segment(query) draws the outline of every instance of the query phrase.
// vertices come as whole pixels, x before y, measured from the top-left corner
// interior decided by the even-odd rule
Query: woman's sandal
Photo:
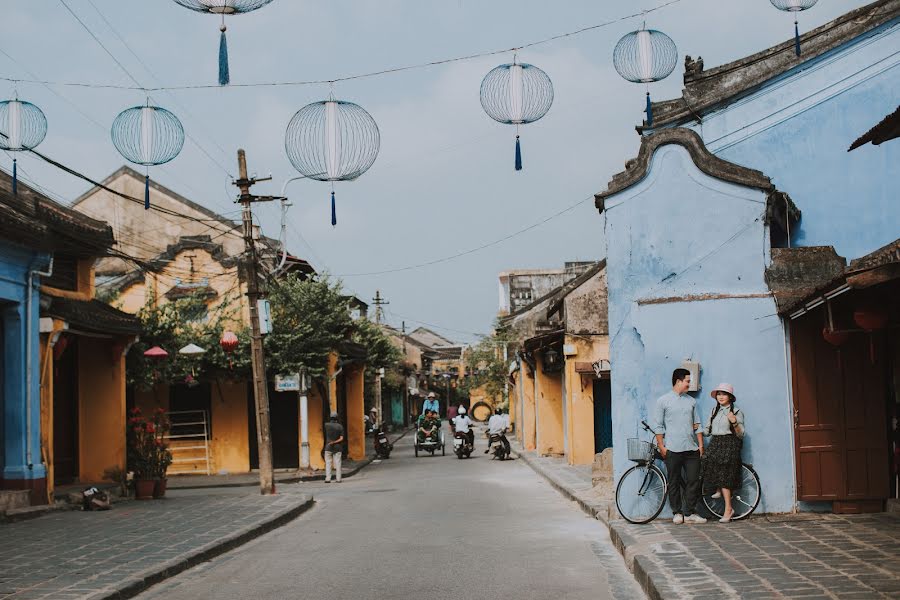
[[[734,515],[734,511],[733,508],[730,512],[726,512],[719,520],[720,523],[726,523],[730,522]]]

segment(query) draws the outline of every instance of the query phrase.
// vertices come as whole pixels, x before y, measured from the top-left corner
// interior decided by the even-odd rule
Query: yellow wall
[[[347,417],[348,458],[352,460],[361,460],[365,458],[365,435],[363,422],[365,410],[364,405],[364,373],[365,369],[363,365],[355,365],[344,369],[343,374],[345,378]]]
[[[238,382],[214,381],[211,388],[211,426],[212,430],[211,451],[211,470],[213,474],[223,471],[230,473],[245,473],[250,471],[249,456],[249,421],[247,398],[247,383],[243,381]]]
[[[539,423],[537,429],[537,450],[540,455],[564,455],[561,375],[557,373],[547,374],[542,372],[542,353],[536,353],[537,396],[536,400]]]
[[[518,399],[519,390],[518,386],[514,384],[510,384],[508,388],[509,401],[508,414],[511,429],[516,432],[516,436],[518,436],[518,428],[516,425],[517,420],[516,416],[518,411],[519,403],[519,397]],[[517,376],[516,381],[518,381],[518,371]]]
[[[594,456],[593,375],[583,375],[575,372],[575,362],[594,362],[609,355],[605,353],[608,346],[607,337],[588,339],[580,337],[566,336],[565,343],[575,348],[578,354],[566,356],[565,364],[567,435],[568,442],[567,463],[572,464],[592,464]]]
[[[53,333],[40,335],[39,347],[40,357],[40,412],[41,434],[41,460],[45,464],[47,472],[46,480],[47,484],[47,501],[52,503],[55,476],[53,443],[54,437],[53,399],[54,383],[53,350],[50,344],[56,342],[65,325],[61,320],[53,319]]]
[[[535,426],[536,410],[536,406],[534,394],[535,390],[535,379],[531,370],[527,365],[523,365],[522,390],[524,398],[523,403],[523,421],[520,431],[521,441],[526,451],[534,451],[536,448],[536,430]]]
[[[318,385],[313,385],[310,390],[308,396],[309,434],[310,464],[311,468],[320,470],[324,468],[324,460],[322,455],[322,451],[324,446],[324,434],[322,425],[324,421],[323,408],[323,400]]]
[[[79,448],[80,482],[101,482],[105,470],[110,467],[125,468],[125,420],[125,359],[120,353],[113,353],[113,340],[80,337],[79,342]]]

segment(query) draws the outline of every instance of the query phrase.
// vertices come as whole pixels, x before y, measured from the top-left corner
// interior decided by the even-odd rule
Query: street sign
[[[260,334],[264,335],[270,333],[272,328],[270,305],[269,301],[264,299],[259,299],[257,303],[259,318],[259,322]]]
[[[275,380],[275,388],[276,392],[281,392],[300,391],[301,388],[300,383],[300,375],[296,372],[295,374],[285,375],[276,375]]]

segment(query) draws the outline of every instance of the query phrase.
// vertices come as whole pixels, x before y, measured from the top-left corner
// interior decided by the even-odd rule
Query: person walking
[[[324,425],[325,441],[324,453],[325,469],[325,482],[330,484],[332,473],[332,463],[336,476],[336,482],[340,483],[342,479],[342,453],[344,438],[344,429],[342,424],[338,420],[338,412],[332,412],[330,416],[330,421]]]
[[[701,470],[703,484],[707,489],[715,488],[714,498],[723,497],[725,504],[725,510],[720,522],[729,523],[734,514],[732,503],[732,492],[742,486],[742,461],[741,456],[744,434],[744,412],[735,407],[736,399],[733,386],[727,383],[721,383],[709,393],[717,401],[703,432],[712,438],[702,460]]]
[[[691,377],[690,372],[682,368],[673,370],[672,379],[672,390],[657,400],[654,413],[654,430],[659,451],[665,462],[669,480],[668,494],[670,506],[673,513],[673,523],[705,523],[707,520],[694,512],[700,491],[700,461],[704,451],[703,436],[696,410],[696,400],[685,393],[690,389]]]

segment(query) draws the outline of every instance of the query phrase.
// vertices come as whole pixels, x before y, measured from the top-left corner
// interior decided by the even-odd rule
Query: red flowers
[[[153,479],[165,477],[165,473],[172,460],[172,455],[168,448],[167,435],[171,427],[170,422],[165,410],[160,407],[155,408],[151,417],[143,417],[139,408],[135,407],[131,412],[133,416],[128,419],[128,469],[134,472],[136,479]]]

